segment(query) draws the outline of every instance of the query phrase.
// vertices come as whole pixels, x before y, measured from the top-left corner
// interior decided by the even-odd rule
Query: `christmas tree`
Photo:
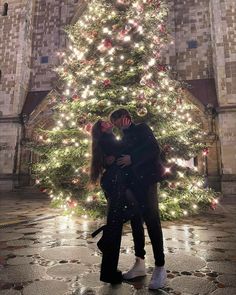
[[[204,179],[197,171],[196,167],[187,167],[186,162],[203,151],[205,147],[202,127],[198,119],[198,109],[188,100],[183,83],[174,79],[174,75],[168,66],[162,63],[162,54],[164,47],[171,45],[167,27],[168,8],[164,1],[156,0],[117,0],[113,1],[99,0],[91,0],[78,22],[66,29],[70,42],[68,50],[59,54],[63,59],[61,66],[56,69],[60,76],[63,89],[60,93],[52,93],[50,98],[54,104],[54,118],[55,126],[49,130],[39,130],[37,141],[33,148],[40,156],[39,162],[34,165],[36,183],[52,197],[54,204],[63,207],[68,214],[79,213],[85,217],[90,216],[102,216],[106,203],[99,187],[94,190],[89,189],[90,144],[91,140],[90,132],[92,124],[100,118],[107,118],[112,111],[119,107],[123,107],[130,111],[135,122],[146,122],[152,129],[161,147],[165,160],[166,173],[170,176],[162,182],[159,193],[160,211],[163,219],[171,219],[197,212],[201,209],[216,203],[215,194],[211,189],[204,187]]]

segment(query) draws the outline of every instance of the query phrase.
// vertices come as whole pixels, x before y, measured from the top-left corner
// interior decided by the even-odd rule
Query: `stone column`
[[[26,96],[28,90],[30,74],[30,62],[32,49],[31,45],[32,41],[33,21],[35,4],[35,0],[17,0],[9,2],[9,8],[6,16],[0,16],[0,43],[1,69],[2,75],[0,83],[0,190],[10,190],[17,186],[19,170],[19,157],[21,145],[20,144],[22,128],[21,112]],[[0,1],[1,6],[3,1]]]
[[[236,195],[236,21],[235,17],[236,13],[236,4],[235,0],[210,0],[211,22],[211,30],[213,46],[214,74],[217,87],[218,103],[219,101],[218,115],[219,135],[221,148],[222,170],[222,175],[221,184],[223,193],[229,195]]]

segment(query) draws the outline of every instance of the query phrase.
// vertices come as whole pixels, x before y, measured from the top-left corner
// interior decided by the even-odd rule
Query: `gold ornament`
[[[141,107],[137,109],[137,112],[138,116],[143,117],[147,115],[148,111],[146,107]]]
[[[128,59],[126,63],[130,65],[133,65],[134,64],[134,60],[132,59]]]

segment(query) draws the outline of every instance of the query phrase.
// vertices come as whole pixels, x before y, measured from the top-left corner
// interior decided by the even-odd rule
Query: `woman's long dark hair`
[[[104,156],[101,148],[100,139],[102,134],[101,127],[102,120],[99,120],[93,125],[91,135],[92,133],[92,154],[90,172],[90,182],[94,184],[96,183],[102,173],[103,169],[103,164]]]

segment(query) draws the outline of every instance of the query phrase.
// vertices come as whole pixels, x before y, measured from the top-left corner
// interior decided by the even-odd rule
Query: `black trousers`
[[[157,188],[157,184],[152,184],[154,185],[146,186],[141,192],[140,188],[134,185],[131,188],[137,201],[138,205],[140,209],[140,215],[135,215],[131,220],[132,236],[133,234],[135,252],[135,256],[139,257],[144,259],[146,253],[145,250],[145,243],[144,228],[143,223],[145,222],[147,229],[151,242],[156,266],[162,266],[165,264],[165,260],[163,242],[163,236],[160,218],[158,206]]]
[[[107,220],[106,227],[104,228],[102,237],[98,243],[98,246],[102,252],[101,272],[100,275],[101,280],[106,279],[112,279],[116,276],[119,258],[123,223],[117,216],[117,210],[121,209],[119,208],[120,204],[116,202],[113,198],[109,198],[108,201],[107,216]]]
[[[101,182],[101,186],[105,194],[107,201],[107,216],[106,225],[104,228],[102,238],[99,240],[98,245],[99,249],[102,251],[103,255],[102,254],[101,272],[100,276],[101,280],[106,279],[112,279],[117,276],[117,270],[119,257],[123,223],[129,219],[130,220],[135,214],[130,205],[128,204],[126,196],[127,188],[127,180],[128,174],[124,172],[125,171],[115,165],[113,165],[104,173]]]

